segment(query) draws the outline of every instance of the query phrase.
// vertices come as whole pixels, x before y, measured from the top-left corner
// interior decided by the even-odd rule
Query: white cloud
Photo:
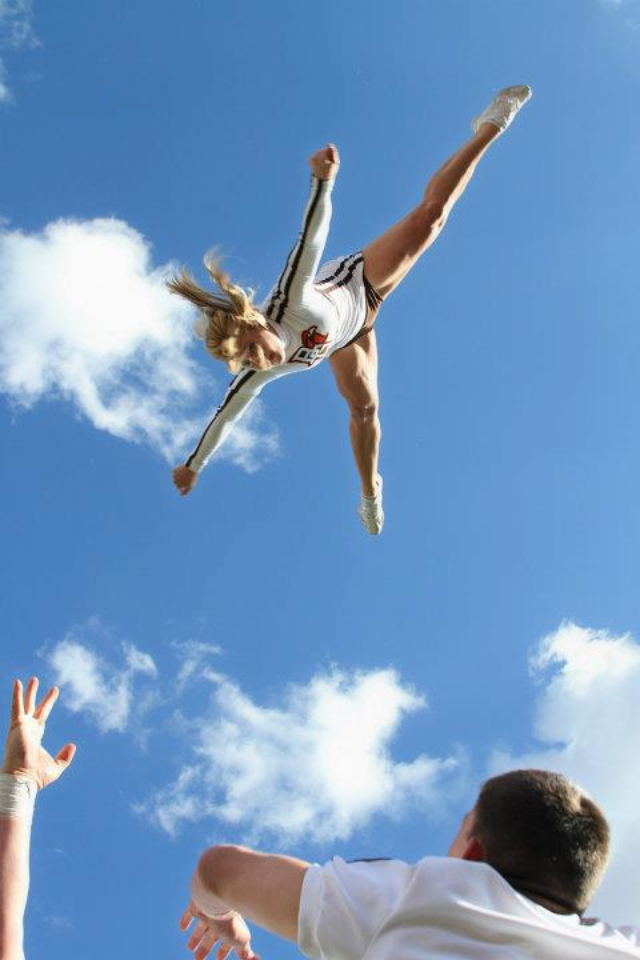
[[[219,656],[222,652],[219,646],[198,641],[189,640],[185,641],[176,641],[172,645],[178,652],[182,659],[176,680],[177,693],[181,694],[188,684],[204,679],[211,679],[211,673],[208,663],[211,658]]]
[[[155,679],[158,673],[152,657],[131,645],[123,645],[123,663],[117,667],[109,663],[72,635],[68,635],[46,655],[46,659],[53,672],[54,683],[60,687],[65,707],[75,713],[81,713],[95,723],[101,732],[124,732],[135,716],[138,720],[150,700],[141,694],[136,684],[139,677]]]
[[[256,400],[243,417],[235,426],[231,434],[226,438],[222,447],[214,456],[213,460],[220,459],[228,460],[249,473],[255,473],[262,465],[278,456],[280,449],[279,434],[276,427],[267,420],[261,400]]]
[[[183,822],[210,817],[239,830],[251,841],[266,834],[286,843],[302,838],[318,842],[345,839],[379,813],[397,817],[409,804],[425,809],[442,799],[447,779],[460,768],[460,758],[436,759],[423,754],[410,762],[395,762],[390,753],[390,743],[405,715],[426,706],[424,700],[403,684],[393,670],[381,670],[347,676],[338,672],[314,677],[307,685],[290,686],[278,706],[259,706],[232,681],[220,675],[209,674],[214,686],[209,716],[187,723],[194,756],[173,782],[140,808],[168,833],[176,834]]]
[[[0,388],[15,404],[27,408],[48,397],[65,397],[98,428],[129,441],[144,442],[171,460],[186,454],[212,411],[202,412],[202,399],[210,400],[214,391],[191,355],[193,308],[167,291],[163,283],[174,268],[171,263],[153,267],[150,246],[142,235],[120,219],[96,219],[88,221],[57,220],[35,235],[0,227]],[[259,405],[241,422],[221,450],[221,455],[251,472],[278,451],[277,433],[264,423]]]
[[[32,0],[0,0],[0,30],[3,44],[15,47],[22,47],[37,44],[32,27]]]
[[[640,30],[640,0],[598,0],[599,4],[606,9],[615,13],[615,15],[621,15],[623,24],[634,32]]]
[[[532,674],[542,687],[536,706],[534,731],[541,747],[522,755],[495,753],[492,766],[495,771],[524,766],[560,771],[582,785],[602,807],[612,826],[614,845],[612,864],[594,904],[594,909],[612,922],[640,922],[640,888],[637,882],[637,865],[640,860],[640,819],[638,815],[638,798],[640,794],[640,766],[637,755],[640,738],[640,647],[629,634],[614,635],[605,630],[591,630],[566,621],[553,633],[543,639],[531,660]]]
[[[0,46],[18,49],[37,45],[38,42],[32,28],[32,0],[0,0]],[[12,100],[12,94],[6,80],[6,70],[1,59],[0,61],[0,102],[8,102]]]
[[[11,96],[9,88],[6,81],[6,70],[1,60],[0,61],[0,102],[9,100]]]

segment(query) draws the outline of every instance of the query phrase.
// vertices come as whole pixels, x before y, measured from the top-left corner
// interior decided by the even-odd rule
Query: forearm
[[[201,856],[193,878],[192,896],[199,909],[210,915],[226,909],[236,910],[258,925],[278,935],[294,941],[297,939],[297,923],[302,883],[309,864],[296,858],[260,853],[240,846],[217,846],[209,849]]]
[[[23,960],[23,938],[24,918],[29,886],[29,853],[32,810],[36,787],[16,780],[16,778],[1,773],[0,778],[0,960]]]
[[[319,180],[316,176],[312,175],[310,192],[304,214],[302,228],[293,259],[294,272],[291,283],[291,292],[294,296],[301,285],[315,277],[328,237],[332,213],[332,200],[333,180]]]
[[[0,816],[0,960],[23,960],[23,922],[27,899],[29,883],[29,843],[30,827],[25,821],[10,817]]]
[[[316,176],[312,176],[310,193],[304,212],[302,228],[295,246],[288,257],[284,271],[280,277],[270,304],[267,318],[278,323],[287,305],[302,299],[307,285],[313,281],[322,256],[328,235],[332,211],[331,194],[333,187],[333,180],[319,180]]]
[[[255,398],[255,394],[234,393],[230,390],[222,404],[207,426],[194,450],[186,460],[185,465],[195,473],[199,473],[206,465],[209,460],[219,448]]]

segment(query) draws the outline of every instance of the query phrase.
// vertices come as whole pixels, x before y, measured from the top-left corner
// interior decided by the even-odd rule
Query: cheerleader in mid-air
[[[503,89],[472,123],[473,136],[431,178],[419,206],[360,251],[319,266],[330,226],[332,189],[339,167],[338,149],[332,143],[310,156],[312,183],[301,232],[276,285],[263,304],[255,306],[250,295],[230,280],[211,256],[205,259],[207,271],[225,296],[201,288],[186,271],[169,281],[169,288],[195,304],[202,313],[197,329],[214,359],[225,361],[235,376],[222,402],[190,456],[172,472],[174,483],[183,496],[192,489],[203,467],[266,384],[286,375],[311,369],[328,358],[339,390],[349,406],[351,444],[363,491],[358,513],[368,533],[379,534],[383,527],[382,478],[378,470],[380,436],[376,335],[374,325],[379,308],[441,232],[452,209],[466,187],[480,159],[531,96],[528,86],[514,86]]]

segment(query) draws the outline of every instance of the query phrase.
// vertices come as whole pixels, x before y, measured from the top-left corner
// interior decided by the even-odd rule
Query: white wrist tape
[[[32,779],[19,775],[0,773],[0,815],[8,816],[25,820],[30,824],[33,816],[37,787]]]
[[[209,890],[205,888],[200,878],[198,869],[196,869],[192,878],[191,891],[191,897],[193,902],[201,913],[214,920],[225,920],[230,918],[236,912]]]

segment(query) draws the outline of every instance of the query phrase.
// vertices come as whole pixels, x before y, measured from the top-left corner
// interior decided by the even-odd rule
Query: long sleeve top
[[[310,194],[304,212],[302,228],[297,241],[289,255],[279,280],[259,309],[283,341],[286,356],[282,363],[267,370],[241,369],[232,381],[221,404],[206,428],[197,445],[186,461],[186,466],[196,473],[201,470],[267,383],[290,374],[311,369],[336,350],[348,343],[362,327],[367,315],[366,301],[362,280],[362,253],[329,262],[317,271],[328,236],[332,210],[331,199],[333,181],[312,177]]]

